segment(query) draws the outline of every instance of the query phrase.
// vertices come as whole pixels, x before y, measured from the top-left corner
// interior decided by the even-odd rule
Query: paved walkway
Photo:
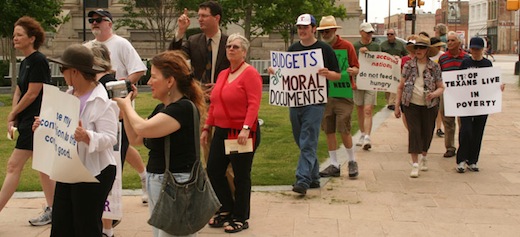
[[[416,179],[409,178],[410,166],[407,151],[407,135],[400,119],[396,119],[386,108],[377,117],[381,119],[372,136],[373,149],[368,152],[360,150],[356,153],[360,169],[359,179],[351,180],[344,176],[329,180],[322,180],[323,188],[308,191],[307,197],[297,197],[287,186],[264,188],[255,188],[252,197],[250,228],[233,236],[325,236],[329,237],[344,236],[520,236],[520,161],[517,156],[520,152],[520,91],[518,87],[518,76],[512,76],[516,57],[496,55],[498,62],[494,64],[503,68],[503,80],[508,84],[503,95],[503,112],[489,117],[482,148],[479,173],[468,172],[463,174],[455,173],[455,158],[443,158],[443,139],[435,136],[429,155],[429,171],[420,173],[420,177]],[[42,198],[27,198],[27,193],[16,193],[17,198],[12,199],[0,214],[0,236],[17,236],[30,237],[49,236],[50,226],[32,227],[28,225],[27,219],[36,215],[44,202]],[[148,209],[140,204],[140,196],[123,196],[125,214],[122,222],[115,230],[116,237],[151,236],[151,229],[146,223],[148,216]],[[198,236],[227,236],[222,229],[204,228]],[[342,169],[343,174],[347,174],[346,165]]]

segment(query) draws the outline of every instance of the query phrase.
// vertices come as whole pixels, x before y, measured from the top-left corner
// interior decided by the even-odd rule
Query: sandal
[[[234,221],[230,222],[228,226],[232,228],[233,229],[227,229],[226,227],[225,232],[228,233],[236,233],[249,228],[248,222],[246,221],[241,222],[243,221],[232,220]]]
[[[208,223],[209,226],[215,228],[219,228],[224,226],[230,223],[231,221],[230,213],[218,213],[211,218]]]

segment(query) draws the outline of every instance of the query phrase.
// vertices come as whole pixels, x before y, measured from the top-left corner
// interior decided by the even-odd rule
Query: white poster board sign
[[[378,91],[382,91],[396,93],[401,76],[401,60],[396,58],[396,57],[384,52],[368,52],[359,54],[359,62],[360,66],[356,81],[357,89],[361,90]]]
[[[501,84],[501,72],[499,68],[489,67],[485,68],[475,68],[463,70],[441,72],[445,88],[444,95],[445,116],[471,116],[498,113],[502,111],[502,92],[500,88]]]
[[[61,91],[57,87],[50,85],[44,85],[41,109],[39,117],[41,122],[40,126],[34,131],[33,169],[37,170],[46,174],[53,180],[65,183],[92,182],[99,182],[86,168],[80,160],[77,151],[77,142],[74,138],[74,132],[79,123],[80,100],[74,96]]]
[[[118,143],[114,147],[113,153],[116,161],[116,175],[115,179],[113,183],[112,189],[109,194],[105,203],[105,206],[103,214],[103,218],[108,219],[116,220],[120,220],[123,214],[122,207],[122,174],[121,153],[122,131],[122,125],[120,121],[118,124],[118,131],[117,135]]]
[[[269,98],[269,104],[274,105],[288,107],[300,107],[315,104],[322,104],[327,102],[327,83],[325,77],[318,75],[318,70],[324,67],[323,57],[321,49],[292,52],[287,52],[271,51],[271,65],[275,73],[270,75]]]

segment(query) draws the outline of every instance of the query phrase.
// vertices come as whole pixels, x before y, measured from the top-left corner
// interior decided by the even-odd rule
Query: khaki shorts
[[[360,90],[354,90],[353,93],[353,97],[354,103],[356,106],[369,105],[377,105],[377,93],[376,91]]]
[[[325,108],[324,115],[321,126],[322,130],[327,134],[331,134],[337,132],[350,134],[351,128],[351,115],[353,111],[354,105],[352,99],[340,98],[336,98],[328,97],[328,101]]]

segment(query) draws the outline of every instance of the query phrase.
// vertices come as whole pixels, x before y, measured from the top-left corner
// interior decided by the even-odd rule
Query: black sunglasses
[[[226,49],[230,49],[233,48],[235,50],[239,49],[241,47],[237,45],[226,45]]]
[[[99,24],[100,23],[103,21],[110,21],[109,19],[101,18],[90,18],[89,17],[88,22],[91,24],[95,22]]]
[[[64,71],[70,68],[64,66],[60,66],[59,69],[62,74],[63,74]]]
[[[387,33],[387,36],[392,35],[394,35],[394,33]]]
[[[323,30],[319,31],[320,33],[327,34],[332,30],[328,29],[325,29],[327,30]]]
[[[429,47],[427,46],[420,45],[416,45],[415,44],[414,49],[426,49]]]

